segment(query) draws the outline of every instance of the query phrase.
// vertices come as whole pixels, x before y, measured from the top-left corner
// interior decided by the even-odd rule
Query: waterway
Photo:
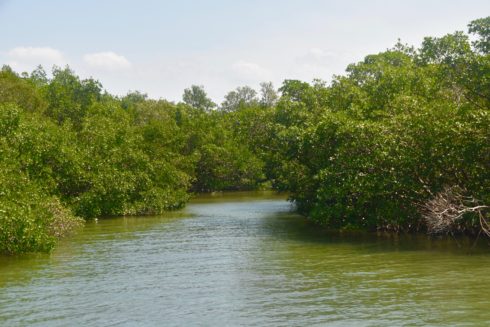
[[[291,204],[282,196],[262,192],[198,196],[183,210],[156,217],[129,217],[102,219],[88,223],[80,233],[64,240],[51,254],[36,254],[17,257],[0,257],[0,326],[323,326],[490,326],[490,246],[484,240],[472,249],[471,240],[436,239],[421,235],[396,236],[367,233],[337,233],[325,231],[294,213]]]

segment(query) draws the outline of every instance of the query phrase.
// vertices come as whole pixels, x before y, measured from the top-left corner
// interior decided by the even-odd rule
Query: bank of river
[[[157,217],[111,218],[89,223],[80,234],[62,242],[52,254],[15,257],[0,257],[0,326],[232,326],[239,325],[262,326],[392,326],[396,325],[425,326],[486,326],[490,325],[490,297],[486,288],[490,283],[490,252],[487,244],[478,246],[468,254],[468,244],[461,240],[461,248],[452,240],[430,240],[425,236],[385,237],[369,234],[341,235],[324,232],[291,212],[291,205],[282,197],[266,193],[243,193],[223,196],[201,196],[190,203],[184,210]]]

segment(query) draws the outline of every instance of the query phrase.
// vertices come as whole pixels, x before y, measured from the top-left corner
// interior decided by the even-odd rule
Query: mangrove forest
[[[123,96],[109,95],[97,79],[82,79],[68,67],[54,67],[50,75],[40,66],[32,72],[17,72],[5,64],[0,72],[0,253],[50,252],[59,239],[83,227],[84,221],[103,217],[155,215],[183,207],[194,194],[227,191],[273,190],[286,193],[298,212],[318,224],[334,230],[385,230],[395,233],[417,232],[434,234],[465,233],[473,235],[490,234],[490,65],[490,17],[470,21],[467,31],[459,31],[440,37],[425,37],[418,47],[398,42],[391,48],[349,65],[343,75],[333,76],[330,81],[316,80],[310,83],[298,80],[285,80],[277,90],[271,82],[263,82],[259,91],[245,85],[229,92],[220,104],[213,103],[202,85],[193,85],[184,90],[181,103],[152,99],[142,92],[132,91]]]

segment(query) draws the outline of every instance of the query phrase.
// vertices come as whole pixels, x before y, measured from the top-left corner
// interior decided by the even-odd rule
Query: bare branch
[[[489,206],[483,205],[478,205],[479,201],[472,197],[465,195],[466,191],[457,185],[451,187],[447,187],[442,191],[436,195],[430,200],[421,206],[422,211],[422,215],[428,227],[428,232],[433,234],[448,233],[457,230],[461,228],[459,220],[466,214],[470,213],[474,213],[478,215],[481,230],[490,238],[490,223],[485,219],[484,211],[490,208]]]

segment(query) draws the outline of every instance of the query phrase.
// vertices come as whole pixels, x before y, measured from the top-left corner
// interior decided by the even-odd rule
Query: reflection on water
[[[239,194],[199,197],[184,210],[158,217],[114,218],[87,224],[83,232],[65,241],[50,255],[34,255],[12,258],[0,257],[0,326],[189,326],[194,325],[217,326],[229,325],[270,326],[331,326],[457,325],[480,326],[490,325],[490,298],[485,290],[490,281],[490,253],[488,244],[482,241],[473,251],[469,240],[432,240],[425,236],[378,236],[366,233],[342,234],[324,231],[291,212],[291,206],[281,197],[267,193]]]

